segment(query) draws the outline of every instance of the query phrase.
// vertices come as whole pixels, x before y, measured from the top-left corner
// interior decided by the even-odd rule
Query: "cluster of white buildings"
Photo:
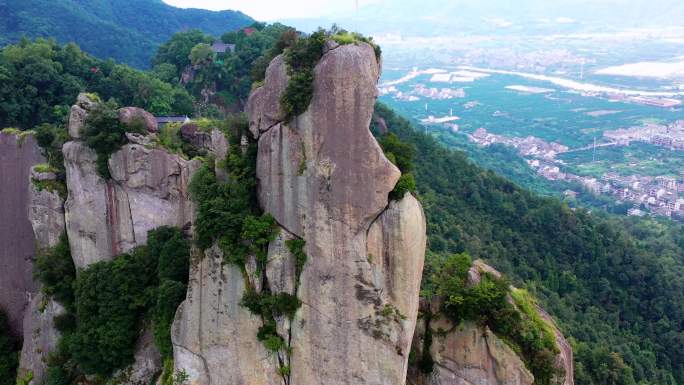
[[[593,177],[577,175],[563,172],[553,163],[536,159],[526,161],[540,175],[549,180],[559,180],[578,183],[587,191],[596,195],[600,194],[613,196],[619,202],[630,202],[636,206],[628,211],[628,215],[641,216],[647,214],[664,216],[684,220],[684,171],[678,178],[667,176],[656,176],[658,177],[635,175],[622,176],[616,173],[606,173],[599,179]],[[574,197],[579,193],[568,189],[564,195]]]
[[[544,178],[550,180],[571,182],[582,186],[584,190],[596,195],[611,195],[619,202],[632,202],[636,207],[628,211],[630,215],[659,215],[684,220],[684,170],[678,177],[664,176],[621,175],[613,172],[606,173],[600,178],[563,172],[555,158],[557,154],[569,151],[569,147],[556,143],[550,143],[538,138],[530,136],[523,138],[502,136],[490,133],[485,128],[480,128],[468,136],[470,140],[480,145],[485,146],[500,143],[516,148],[519,155],[527,158],[528,165]],[[684,133],[684,120],[664,126],[656,125],[613,131],[608,137],[618,143],[640,140],[658,144],[661,135],[677,138]],[[577,196],[579,192],[567,190],[565,196]],[[659,145],[675,147],[668,141]]]
[[[643,126],[639,126],[603,132],[604,137],[621,145],[629,145],[630,142],[635,141],[649,143],[667,148],[680,150],[684,149],[684,120],[679,120],[667,125],[655,124],[647,124]]]
[[[450,88],[434,88],[428,87],[423,84],[418,84],[414,86],[413,95],[435,100],[445,100],[457,98],[465,98],[466,94],[463,88],[454,89]]]
[[[467,135],[470,140],[482,146],[488,146],[497,143],[504,144],[516,148],[519,154],[524,157],[529,157],[548,160],[553,160],[557,154],[569,151],[568,147],[555,142],[550,143],[538,138],[531,136],[522,138],[516,137],[511,137],[489,133],[485,128],[479,128],[472,134]]]

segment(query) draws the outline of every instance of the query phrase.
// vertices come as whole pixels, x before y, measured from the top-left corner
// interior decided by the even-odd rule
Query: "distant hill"
[[[379,34],[392,33],[407,36],[432,36],[478,34],[496,34],[541,35],[557,33],[607,32],[628,28],[680,26],[684,13],[684,2],[679,0],[504,0],[390,0],[373,3],[359,9],[358,13],[352,12],[340,13],[320,18],[283,20],[284,23],[306,31],[336,23],[345,28],[354,29],[367,34]]]
[[[112,58],[139,68],[149,66],[150,60],[158,46],[176,32],[195,28],[219,37],[224,32],[250,25],[254,20],[241,12],[231,11],[222,11],[218,12],[196,9],[182,9],[170,6],[158,0],[0,0],[0,46],[16,42],[23,36],[32,37],[52,37],[62,43],[75,42],[86,52],[102,58]]]

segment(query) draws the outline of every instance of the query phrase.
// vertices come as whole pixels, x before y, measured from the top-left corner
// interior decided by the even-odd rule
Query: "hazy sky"
[[[336,12],[354,9],[356,0],[246,0],[162,0],[167,3],[179,7],[188,8],[188,7],[209,9],[214,10],[222,10],[229,9],[238,10],[258,20],[267,21],[288,18],[300,18],[321,16]],[[359,6],[379,1],[381,0],[358,0]]]

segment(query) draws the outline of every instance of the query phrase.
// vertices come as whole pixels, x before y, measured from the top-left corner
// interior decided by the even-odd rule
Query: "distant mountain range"
[[[0,0],[0,45],[5,45],[19,41],[23,35],[30,38],[41,37],[52,37],[63,43],[76,42],[83,50],[102,58],[110,58],[141,68],[147,67],[157,47],[177,31],[196,28],[213,35],[218,36],[227,31],[237,29],[254,23],[254,19],[238,11],[222,11],[218,12],[198,9],[182,9],[170,6],[159,0]]]
[[[396,33],[406,36],[433,36],[475,34],[515,34],[530,35],[556,33],[591,32],[609,32],[626,28],[683,26],[680,20],[684,20],[684,2],[679,0],[487,0],[385,0],[360,8],[358,13],[352,12],[314,19],[283,20],[287,23],[303,30],[311,30],[321,26],[327,27],[335,22],[348,29],[355,29],[368,34]]]

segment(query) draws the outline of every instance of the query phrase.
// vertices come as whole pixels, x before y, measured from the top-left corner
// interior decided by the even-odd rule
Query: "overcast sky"
[[[188,8],[188,7],[209,9],[214,10],[222,10],[229,9],[238,10],[260,21],[269,21],[288,18],[302,18],[322,16],[341,11],[354,9],[356,0],[162,0],[167,3],[179,7]],[[358,0],[360,6],[381,0]]]

